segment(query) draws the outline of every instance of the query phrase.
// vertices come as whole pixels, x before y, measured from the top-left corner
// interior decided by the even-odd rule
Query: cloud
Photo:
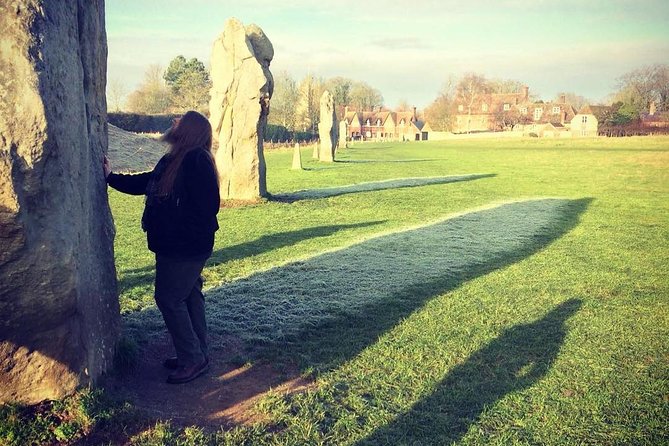
[[[431,48],[431,46],[417,38],[411,37],[404,38],[400,37],[395,37],[391,38],[386,38],[374,40],[370,42],[371,45],[390,50],[417,49],[427,49]]]

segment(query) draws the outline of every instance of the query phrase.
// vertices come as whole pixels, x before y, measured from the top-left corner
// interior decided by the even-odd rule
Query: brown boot
[[[192,366],[186,367],[182,366],[178,367],[176,371],[168,376],[167,383],[173,384],[177,384],[186,383],[193,380],[207,372],[209,369],[209,364],[206,358],[202,363]]]

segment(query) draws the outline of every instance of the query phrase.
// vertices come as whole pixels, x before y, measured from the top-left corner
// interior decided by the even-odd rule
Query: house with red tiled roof
[[[347,129],[347,139],[353,140],[400,141],[427,140],[431,131],[429,125],[417,118],[416,109],[414,106],[413,112],[402,111],[396,112],[381,109],[374,111],[351,111],[346,108],[343,119],[346,123]]]
[[[475,98],[469,103],[465,103],[461,98],[455,101],[456,109],[453,132],[460,133],[494,131],[514,129],[516,125],[534,125],[551,123],[560,126],[570,123],[576,112],[572,106],[566,102],[564,95],[556,102],[531,101],[529,97],[529,87],[525,86],[520,93],[490,93],[482,94]]]

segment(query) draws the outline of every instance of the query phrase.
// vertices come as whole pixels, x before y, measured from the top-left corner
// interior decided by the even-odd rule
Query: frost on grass
[[[303,331],[312,329],[335,318],[344,319],[372,309],[382,311],[384,301],[416,299],[419,306],[426,296],[434,296],[453,288],[467,280],[531,255],[568,230],[583,207],[583,200],[541,199],[506,204],[461,215],[427,226],[377,237],[347,248],[263,272],[210,291],[208,295],[208,315],[212,332],[232,334],[250,342],[268,342],[294,338]]]
[[[308,199],[319,199],[360,192],[367,192],[400,188],[415,187],[473,180],[483,178],[494,176],[494,174],[469,174],[467,175],[459,175],[436,177],[422,177],[393,179],[371,182],[367,182],[349,185],[335,187],[316,189],[303,190],[289,193],[273,195],[274,200],[291,202]]]

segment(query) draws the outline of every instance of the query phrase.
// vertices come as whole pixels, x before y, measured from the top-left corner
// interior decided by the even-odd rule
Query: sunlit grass
[[[273,201],[222,210],[214,254],[206,269],[209,323],[213,335],[233,334],[249,343],[249,360],[295,364],[316,382],[309,390],[289,396],[271,392],[256,405],[264,415],[258,424],[210,434],[194,429],[185,431],[164,422],[134,438],[136,444],[594,444],[662,444],[668,440],[669,406],[669,203],[669,138],[429,142],[397,144],[366,144],[339,152],[337,164],[319,164],[306,148],[302,155],[305,171],[290,171],[292,150],[267,152],[268,188],[273,195],[306,194],[289,202]],[[111,192],[110,197],[117,229],[116,256],[126,337],[138,340],[163,328],[152,299],[153,262],[139,225],[143,200]],[[487,173],[485,178],[404,187],[390,180],[462,176]],[[117,431],[128,422],[127,415],[104,418],[106,428]],[[396,186],[370,188],[360,183]]]

